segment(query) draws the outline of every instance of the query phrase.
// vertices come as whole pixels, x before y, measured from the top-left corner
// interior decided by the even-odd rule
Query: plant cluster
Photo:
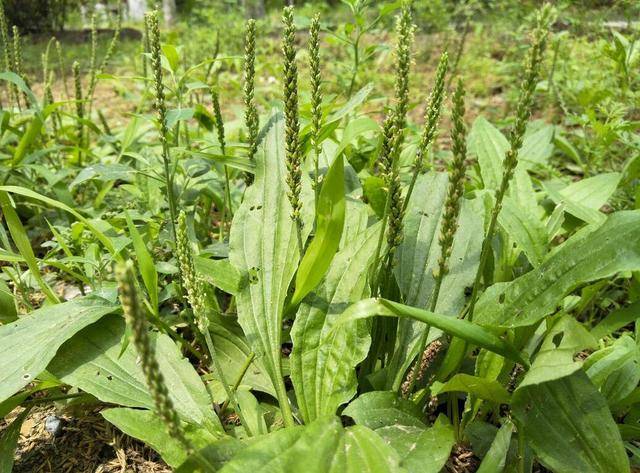
[[[310,19],[308,36],[301,34],[293,6],[283,9],[277,106],[264,107],[259,47],[265,39],[254,19],[246,21],[242,56],[225,57],[222,31],[203,62],[190,63],[183,48],[163,39],[157,10],[146,15],[136,74],[122,77],[105,72],[118,47],[120,19],[106,55],[100,60],[94,20],[87,74],[76,60],[71,67],[72,94],[61,95],[67,81],[61,45],[52,39],[42,57],[43,91],[36,93],[22,63],[20,32],[0,16],[4,88],[0,116],[1,151],[0,304],[0,417],[35,403],[99,408],[101,416],[123,432],[148,444],[177,472],[295,471],[340,472],[534,472],[543,467],[555,472],[629,472],[640,463],[640,357],[637,322],[640,312],[640,210],[607,206],[616,191],[637,192],[640,158],[630,159],[623,172],[594,172],[575,182],[561,181],[552,161],[554,146],[567,153],[552,124],[530,120],[545,107],[567,106],[546,70],[555,68],[556,40],[549,38],[557,10],[546,4],[537,12],[519,72],[520,82],[507,136],[481,115],[468,124],[470,96],[459,60],[464,48],[441,52],[421,123],[412,123],[412,71],[417,62],[413,5],[403,2],[396,19],[392,92],[376,121],[371,110],[373,84],[361,85],[362,37],[381,20],[368,20],[365,1],[346,1],[357,25],[337,33],[354,56],[347,80],[337,79],[342,95],[332,92],[323,45],[328,35],[319,14]],[[94,93],[102,79],[125,84],[139,94],[135,112],[122,127],[101,112]],[[616,46],[606,50],[618,65],[618,86],[631,96],[635,82],[633,48],[617,37]],[[0,436],[0,471],[11,471],[23,415],[16,417]],[[233,121],[221,69],[236,68],[242,94],[240,119]],[[452,125],[442,137],[448,151],[435,149],[445,121]],[[49,61],[55,45],[58,62]]]

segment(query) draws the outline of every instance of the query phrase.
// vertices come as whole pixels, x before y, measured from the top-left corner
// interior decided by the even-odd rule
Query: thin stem
[[[77,398],[86,395],[83,391],[78,393],[71,393],[40,398],[31,399],[26,401],[21,404],[24,406],[30,406],[44,404],[51,402],[55,402],[65,400]]]
[[[232,389],[235,394],[240,385],[249,368],[255,357],[255,353],[251,352],[246,358],[236,379],[233,384]],[[224,411],[227,407],[229,402],[229,398],[221,405],[221,411]]]

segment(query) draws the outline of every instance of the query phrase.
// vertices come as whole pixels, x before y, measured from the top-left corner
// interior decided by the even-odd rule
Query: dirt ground
[[[45,420],[48,416],[57,414],[54,407],[44,407],[33,409],[21,428],[13,473],[170,473],[171,469],[164,463],[154,451],[134,439],[125,435],[108,423],[96,412],[80,415],[76,418],[61,414],[62,428],[55,436],[45,430]],[[16,410],[6,418],[9,423],[20,413]],[[0,421],[0,436],[8,422]]]

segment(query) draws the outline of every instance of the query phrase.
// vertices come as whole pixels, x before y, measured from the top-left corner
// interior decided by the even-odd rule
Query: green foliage
[[[102,36],[99,11],[90,11],[86,41],[73,46],[63,37],[40,45],[0,15],[3,64],[0,121],[0,262],[0,416],[6,418],[0,438],[0,470],[11,470],[20,426],[42,405],[78,416],[90,407],[121,432],[146,444],[177,472],[243,471],[432,472],[465,468],[482,472],[567,471],[627,472],[640,465],[640,355],[637,324],[640,296],[639,201],[637,35],[627,30],[582,32],[586,25],[568,3],[535,10],[521,3],[381,2],[346,0],[322,7],[317,1],[279,12],[273,3],[245,3],[245,13],[216,2],[215,29],[183,17],[174,30],[165,30],[156,11],[146,16],[144,37],[121,41],[119,18],[110,34]],[[550,54],[545,54],[548,33],[557,14],[567,31],[550,38]],[[533,32],[529,48],[521,47],[530,28]],[[388,16],[398,10],[395,33]]]

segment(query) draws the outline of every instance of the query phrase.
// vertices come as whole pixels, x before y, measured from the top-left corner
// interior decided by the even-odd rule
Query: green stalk
[[[160,130],[159,136],[162,147],[162,156],[165,180],[167,188],[167,193],[172,231],[175,239],[176,235],[177,202],[170,162],[171,160],[168,139],[169,132],[167,127],[166,120],[167,112],[162,78],[161,49],[160,34],[158,16],[158,10],[146,14],[146,19],[149,26],[151,49],[151,59],[154,76],[155,96],[156,96],[155,105],[157,111]]]
[[[320,151],[319,140],[322,121],[322,112],[321,108],[322,98],[321,84],[322,80],[320,66],[320,58],[319,35],[320,23],[319,14],[315,14],[310,27],[309,52],[309,59],[311,87],[312,129],[311,138],[314,157],[314,186],[316,209],[318,203],[320,190],[319,173],[319,159]]]
[[[233,211],[232,206],[230,176],[228,166],[224,165],[225,184],[224,191],[225,192],[221,226],[220,227],[220,240],[224,240],[224,233],[227,226],[227,210],[229,218],[231,218]],[[226,144],[224,124],[222,117],[218,94],[212,87],[211,92],[212,100],[218,138],[222,155],[226,155]]]
[[[453,159],[449,174],[449,182],[440,232],[439,241],[441,252],[438,262],[438,269],[435,275],[435,283],[430,302],[430,311],[435,312],[443,280],[449,269],[449,261],[453,248],[454,239],[458,226],[458,221],[460,210],[460,200],[464,191],[464,182],[465,170],[464,165],[467,153],[466,142],[466,127],[464,121],[465,110],[464,101],[465,92],[463,82],[459,80],[453,99],[452,127]],[[423,377],[426,367],[426,346],[430,329],[428,325],[421,337],[419,345],[418,358],[402,387],[405,397],[411,394],[417,382]]]
[[[510,147],[503,162],[504,169],[500,185],[495,194],[495,202],[492,212],[487,232],[483,241],[479,265],[475,276],[472,293],[467,312],[468,320],[472,319],[480,287],[480,283],[486,266],[503,201],[518,162],[518,153],[522,145],[527,123],[531,115],[533,107],[533,99],[547,38],[551,12],[548,4],[543,7],[539,15],[537,28],[534,32],[534,39],[527,58],[524,78],[522,82],[516,113],[516,119],[510,134]]]
[[[302,159],[299,138],[298,85],[298,74],[296,62],[295,33],[295,28],[293,20],[293,7],[284,7],[283,14],[284,31],[283,35],[282,48],[284,59],[283,75],[284,89],[285,139],[285,155],[287,170],[286,181],[289,189],[288,196],[292,209],[291,217],[296,225],[299,252],[303,252],[304,247],[302,239],[302,222],[300,214],[302,207],[302,202],[300,198],[302,187]]]
[[[407,192],[404,202],[405,212],[409,202],[418,177],[423,168],[424,158],[435,137],[445,93],[445,80],[448,64],[448,55],[445,51],[441,56],[436,73],[434,86],[428,100],[428,105],[425,114],[425,124],[414,162],[412,179]]]

